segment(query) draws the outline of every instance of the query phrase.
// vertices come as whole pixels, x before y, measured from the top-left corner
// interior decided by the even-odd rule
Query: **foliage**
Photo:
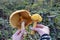
[[[13,33],[15,33],[16,29],[13,28],[10,26],[10,24],[9,24],[9,17],[11,13],[17,10],[25,9],[31,12],[31,14],[37,13],[40,14],[43,17],[43,21],[41,23],[45,25],[49,25],[50,23],[53,23],[53,26],[51,25],[49,26],[51,28],[51,36],[56,36],[56,35],[53,35],[53,34],[56,33],[56,30],[57,30],[57,33],[58,35],[57,36],[58,38],[60,38],[60,34],[59,33],[60,31],[59,30],[60,30],[60,19],[59,19],[60,18],[60,1],[59,0],[49,0],[49,1],[48,0],[15,0],[13,1],[13,0],[0,0],[0,40],[3,40],[4,39],[4,40],[11,40],[11,37]],[[56,15],[56,17],[53,17],[53,19],[52,20],[53,22],[49,21],[49,17],[46,16]],[[28,36],[31,36],[31,35],[28,35]],[[56,40],[53,38],[53,40]],[[54,33],[52,33],[53,31]],[[52,30],[55,30],[55,31]],[[38,36],[37,37],[39,38]],[[27,40],[27,39],[24,39]],[[56,28],[54,29],[54,28]],[[31,32],[29,31],[29,32]],[[51,18],[50,18],[51,19]],[[55,29],[56,29],[56,30]],[[35,35],[34,35],[35,36]],[[30,38],[30,37],[29,37]],[[36,40],[37,40],[37,39]]]

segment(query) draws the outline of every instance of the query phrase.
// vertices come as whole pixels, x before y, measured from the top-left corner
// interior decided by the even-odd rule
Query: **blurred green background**
[[[0,0],[0,40],[12,40],[11,37],[13,34],[14,32],[15,34],[16,29],[12,28],[10,24],[9,23],[9,17],[11,13],[17,10],[25,9],[31,12],[31,14],[37,13],[41,15],[43,17],[43,21],[41,23],[45,25],[51,24],[49,26],[51,30],[51,37],[53,37],[52,40],[58,40],[59,37],[60,39],[60,0]],[[29,39],[25,39],[23,40],[27,40]],[[33,38],[32,40],[34,40]],[[37,40],[36,38],[35,40]],[[51,17],[51,15],[52,15],[52,16]],[[51,19],[51,20],[50,21],[50,19]],[[54,25],[51,25],[52,24]],[[35,36],[35,35],[34,34],[34,36]],[[38,36],[37,35],[37,37],[38,37]]]

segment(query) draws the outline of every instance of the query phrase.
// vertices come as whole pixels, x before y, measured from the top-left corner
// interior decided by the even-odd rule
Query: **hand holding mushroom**
[[[48,35],[50,34],[49,28],[46,26],[41,24],[37,24],[37,27],[36,25],[37,28],[31,28],[31,30],[37,31],[40,35],[41,36],[45,34],[49,34]]]
[[[44,34],[49,34],[49,32],[50,32],[48,27],[44,25],[40,24],[37,24],[37,22],[41,22],[42,21],[42,17],[38,14],[33,14],[31,17],[34,23],[33,26],[34,27],[30,29],[35,30],[30,33],[33,34],[34,34],[34,31],[37,31],[40,35],[41,36]]]
[[[15,40],[22,40],[22,35],[26,33],[25,28],[25,27],[29,27],[27,26],[32,22],[30,12],[29,12],[26,10],[18,10],[14,12],[10,15],[9,21],[12,27],[17,29],[17,32],[14,34],[13,35],[12,39]]]
[[[33,28],[36,28],[37,22],[41,22],[42,21],[42,17],[38,14],[33,14],[31,17],[32,21],[33,19],[34,25],[33,23]],[[34,34],[34,31],[32,31],[31,34]]]

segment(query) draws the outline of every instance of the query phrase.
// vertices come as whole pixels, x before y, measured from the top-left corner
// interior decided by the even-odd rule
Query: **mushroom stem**
[[[25,29],[25,24],[24,20],[21,24],[21,30],[24,29]]]
[[[25,30],[25,23],[24,20],[21,24],[21,30]],[[23,36],[26,37],[26,33],[27,34],[25,31]]]
[[[34,28],[36,28],[37,22],[34,22],[33,27]],[[36,31],[31,31],[32,36],[35,32]]]

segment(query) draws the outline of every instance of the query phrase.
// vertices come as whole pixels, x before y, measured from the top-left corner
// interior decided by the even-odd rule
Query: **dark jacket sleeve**
[[[40,40],[51,40],[51,39],[50,35],[46,34],[45,34],[41,36]]]

